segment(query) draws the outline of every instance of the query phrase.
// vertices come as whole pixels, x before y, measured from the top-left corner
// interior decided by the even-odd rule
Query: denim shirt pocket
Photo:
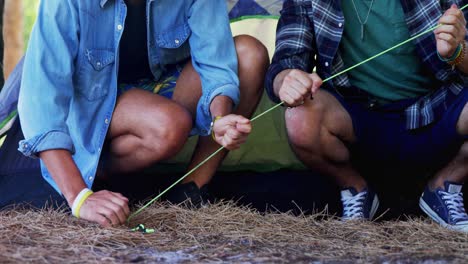
[[[79,94],[90,101],[95,101],[107,95],[114,72],[114,67],[110,67],[115,63],[115,54],[112,50],[94,49],[89,49],[85,51],[83,62],[80,64],[79,68],[76,88]]]
[[[160,55],[160,60],[162,65],[174,64],[186,59],[190,56],[190,46],[188,40],[191,34],[191,30],[187,22],[182,24],[168,30],[164,31],[157,35],[156,40],[158,45],[161,50]]]

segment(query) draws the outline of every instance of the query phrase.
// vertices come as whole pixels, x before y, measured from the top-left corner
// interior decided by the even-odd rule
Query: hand
[[[281,82],[280,87],[278,92],[278,96],[286,105],[294,107],[297,106],[302,105],[305,101],[307,99],[317,91],[322,84],[321,78],[315,73],[311,74],[298,70],[287,70],[286,74]]]
[[[435,30],[434,33],[436,36],[437,46],[437,50],[440,55],[444,58],[450,58],[455,52],[459,44],[465,39],[466,31],[466,21],[463,13],[454,3],[450,9],[446,10],[442,17],[439,20],[439,24],[443,24]]]
[[[121,194],[108,191],[105,190],[94,193],[88,197],[83,204],[80,210],[80,218],[93,222],[99,223],[103,227],[115,226],[120,224],[124,224],[128,217],[130,212],[128,205],[128,199]]]
[[[245,142],[252,129],[252,126],[250,120],[242,116],[238,115],[230,114],[219,119],[215,121],[213,128],[215,139],[216,142],[224,147],[229,150],[233,150],[239,148],[241,144]]]

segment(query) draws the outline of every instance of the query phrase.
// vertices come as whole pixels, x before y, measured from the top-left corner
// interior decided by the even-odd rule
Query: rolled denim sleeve
[[[69,135],[63,132],[59,131],[50,131],[48,132],[30,139],[21,141],[19,145],[19,151],[23,153],[24,155],[37,158],[37,153],[47,150],[54,149],[65,149],[70,150],[73,154],[74,150],[73,143]]]
[[[78,38],[79,28],[76,1],[72,0],[48,0],[41,1],[36,23],[31,34],[25,58],[22,80],[18,104],[18,110],[25,139],[19,143],[19,149],[25,156],[36,157],[39,152],[52,149],[65,149],[74,153],[73,143],[68,131],[66,121],[68,116],[69,106],[74,93],[73,84],[74,63],[78,48]]]
[[[315,63],[314,57],[316,50],[313,32],[314,30],[307,11],[307,3],[303,0],[286,0],[283,5],[280,18],[277,26],[275,54],[274,55],[266,77],[266,91],[272,101],[279,103],[279,98],[274,94],[273,84],[275,77],[282,71],[288,69],[298,69],[307,72],[311,72],[314,67]]]
[[[196,127],[200,135],[208,135],[210,131],[211,116],[210,109],[210,105],[212,101],[216,96],[223,95],[229,97],[233,102],[235,108],[238,104],[240,99],[237,56],[231,31],[227,11],[226,1],[196,0],[191,7],[188,20],[192,33],[189,40],[191,51],[193,66],[200,76],[202,85],[202,95],[197,107],[196,123]]]

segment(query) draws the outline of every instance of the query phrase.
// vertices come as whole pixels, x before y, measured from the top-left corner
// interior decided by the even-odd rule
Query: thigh
[[[127,134],[133,134],[139,136],[143,135],[167,124],[172,124],[180,120],[185,120],[183,117],[187,116],[187,111],[182,106],[171,100],[157,94],[137,88],[126,91],[126,92],[118,98],[108,134],[110,139]],[[174,117],[179,117],[181,118],[174,119]]]
[[[177,80],[175,88],[173,93],[172,98],[176,103],[182,106],[191,114],[192,118],[195,118],[196,115],[197,105],[202,94],[202,89],[200,77],[193,67],[191,60],[190,59],[184,67]]]

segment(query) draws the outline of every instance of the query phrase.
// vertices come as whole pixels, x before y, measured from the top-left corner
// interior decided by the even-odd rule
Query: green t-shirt
[[[367,22],[364,26],[363,40],[361,37],[361,27],[357,15],[357,11],[363,23],[371,4],[371,0],[353,0],[356,5],[355,10],[352,0],[341,0],[342,8],[345,19],[344,33],[340,46],[340,52],[346,68],[356,64],[411,37],[405,19],[403,10],[400,1],[392,0],[382,1],[374,0]],[[381,103],[386,103],[398,100],[416,97],[425,94],[430,90],[434,88],[437,82],[433,74],[423,64],[416,53],[414,43],[408,43],[374,60],[364,64],[348,72],[351,84],[372,94]]]

